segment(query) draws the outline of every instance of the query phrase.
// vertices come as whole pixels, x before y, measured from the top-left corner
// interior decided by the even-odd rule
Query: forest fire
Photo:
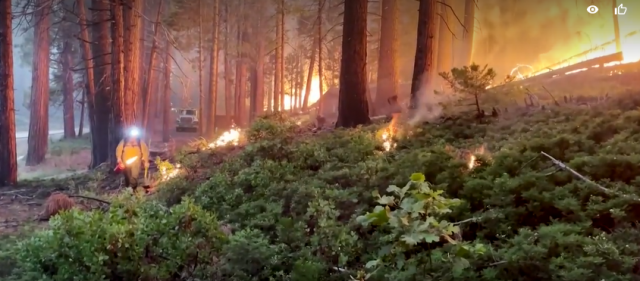
[[[397,144],[393,141],[393,137],[396,135],[397,131],[397,114],[394,114],[391,122],[388,127],[384,129],[381,136],[383,143],[383,147],[385,151],[389,151],[397,146]]]
[[[640,61],[640,30],[635,30],[625,35],[620,38],[620,50],[616,45],[616,40],[596,40],[602,43],[596,46],[591,45],[589,49],[585,51],[581,51],[577,50],[570,53],[577,54],[552,66],[547,66],[534,72],[534,68],[528,65],[518,65],[511,71],[511,75],[519,80],[544,74],[548,72],[578,64],[579,63],[616,54],[621,51],[622,59],[602,64],[602,67],[609,67],[624,64],[632,63]],[[580,72],[585,71],[591,68],[597,68],[601,66],[597,64],[577,69],[568,71],[563,75],[567,75]]]
[[[309,105],[316,103],[320,99],[321,95],[320,90],[320,80],[318,76],[312,77],[312,79],[308,101]],[[283,106],[284,110],[290,110],[296,108],[295,103],[296,101],[292,95],[284,94],[284,101]],[[303,95],[301,95],[303,98],[306,91],[304,87],[302,90]],[[290,93],[293,90],[289,89]],[[303,101],[297,101],[301,103]],[[324,88],[325,90],[328,88]]]
[[[170,170],[169,170],[165,167],[160,168],[160,181],[166,181],[177,176],[181,171],[181,165],[179,164],[175,164],[174,168]]]
[[[473,152],[469,154],[467,161],[467,166],[469,170],[471,170],[478,166],[478,160],[476,155],[488,155],[485,145],[482,145],[474,150]]]
[[[217,139],[209,144],[209,148],[214,148],[222,146],[231,145],[238,145],[240,137],[241,132],[242,131],[234,126],[231,129],[225,132]]]

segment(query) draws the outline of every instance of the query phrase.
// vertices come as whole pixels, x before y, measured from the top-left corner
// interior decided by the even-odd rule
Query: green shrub
[[[172,280],[178,276],[182,278],[202,276],[208,276],[215,260],[219,258],[226,239],[220,230],[216,218],[188,200],[168,210],[157,203],[140,201],[128,194],[113,204],[108,212],[71,210],[53,218],[49,228],[20,243],[16,250],[19,265],[27,272],[31,272],[48,280]]]

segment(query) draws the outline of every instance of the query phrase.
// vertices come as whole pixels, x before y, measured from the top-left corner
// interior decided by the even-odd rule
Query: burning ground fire
[[[241,130],[233,126],[231,129],[223,133],[222,135],[212,142],[208,144],[208,149],[215,149],[215,148],[229,145],[236,146],[238,145],[240,140]],[[182,171],[180,163],[175,164],[173,169],[167,169],[166,167],[162,167],[159,172],[160,172],[160,182],[166,181],[179,175]]]
[[[240,137],[241,130],[233,126],[231,129],[223,133],[218,139],[214,141],[209,144],[209,148],[214,148],[222,146],[231,145],[235,146],[238,145]]]
[[[390,151],[391,149],[396,147],[397,145],[393,140],[393,136],[396,135],[397,131],[397,115],[394,114],[393,118],[391,122],[388,127],[384,129],[381,136],[383,143],[383,147],[386,151]]]

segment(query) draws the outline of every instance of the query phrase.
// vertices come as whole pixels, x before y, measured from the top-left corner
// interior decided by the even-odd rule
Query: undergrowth
[[[640,204],[636,197],[640,171],[640,111],[566,109],[524,114],[517,120],[492,119],[484,122],[462,119],[409,128],[396,138],[397,144],[391,151],[384,151],[376,126],[305,136],[300,134],[296,123],[277,115],[257,120],[246,134],[248,143],[243,150],[219,163],[214,150],[183,156],[182,163],[187,172],[159,187],[166,195],[177,189],[185,196],[182,201],[161,197],[157,200],[120,199],[107,213],[70,211],[54,219],[49,230],[35,234],[9,250],[16,258],[13,280],[313,280],[577,280],[631,280],[633,265],[640,254],[638,223]],[[543,151],[613,192],[606,192],[558,167],[539,153]],[[468,158],[479,146],[486,149],[470,166]],[[218,231],[222,223],[230,225],[235,231],[227,236]]]

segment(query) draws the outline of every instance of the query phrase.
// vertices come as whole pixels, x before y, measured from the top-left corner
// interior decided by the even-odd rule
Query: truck
[[[177,114],[178,116],[176,120],[176,132],[197,132],[199,123],[198,116],[198,111],[195,109],[176,109]]]

